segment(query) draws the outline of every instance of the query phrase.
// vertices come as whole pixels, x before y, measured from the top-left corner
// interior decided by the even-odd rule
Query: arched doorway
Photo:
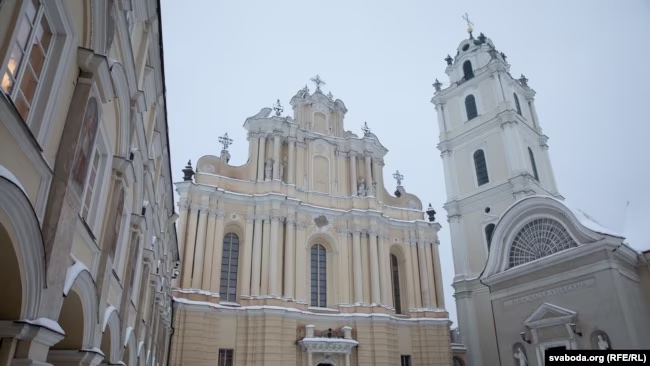
[[[3,253],[0,257],[0,278],[12,280],[3,282],[3,301],[0,301],[0,320],[11,320],[9,321],[20,320],[23,300],[22,285],[22,281],[18,259],[14,247],[13,242],[6,228],[0,223],[0,253]]]

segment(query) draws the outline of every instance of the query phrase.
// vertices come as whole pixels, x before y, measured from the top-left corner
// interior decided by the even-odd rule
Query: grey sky
[[[348,110],[345,128],[359,134],[364,120],[388,150],[384,174],[388,191],[394,191],[395,182],[391,175],[398,169],[404,176],[404,189],[419,196],[425,206],[431,201],[443,226],[440,237],[446,304],[453,322],[457,320],[451,285],[454,273],[446,212],[441,208],[446,199],[442,164],[437,146],[439,130],[434,107],[430,102],[434,90],[431,85],[435,78],[447,83],[444,56],[451,54],[467,35],[461,15],[468,11],[476,33],[484,32],[508,58],[513,76],[525,74],[537,94],[536,105],[543,131],[549,138],[550,154],[560,193],[611,230],[624,231],[633,248],[650,250],[650,240],[643,230],[650,222],[650,165],[647,152],[650,124],[648,115],[650,75],[648,41],[650,37],[650,2],[639,0],[613,1],[413,1],[317,1],[197,1],[162,0],[168,112],[174,182],[182,178],[181,168],[190,159],[221,152],[217,139],[226,131],[235,142],[230,148],[232,165],[242,165],[248,158],[244,120],[280,99],[288,116],[292,114],[288,101],[303,86],[317,73],[328,83],[322,89],[343,100]],[[625,204],[631,201],[624,224]]]

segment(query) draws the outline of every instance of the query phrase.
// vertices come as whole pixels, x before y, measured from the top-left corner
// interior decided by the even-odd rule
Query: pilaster
[[[210,281],[210,291],[214,294],[220,294],[220,282],[222,262],[224,231],[224,225],[225,213],[222,205],[220,202],[219,208],[216,212],[215,233],[214,235],[215,239],[214,243],[216,244],[213,250],[211,278]]]
[[[354,300],[357,305],[363,303],[363,285],[362,271],[361,246],[361,242],[360,237],[362,232],[359,228],[352,229],[353,246],[353,260],[354,294]]]
[[[286,220],[286,239],[284,253],[285,254],[284,261],[284,292],[283,297],[289,299],[294,299],[295,275],[295,259],[296,255],[295,236],[295,213],[290,211]]]
[[[246,296],[251,296],[251,264],[253,248],[254,232],[254,223],[253,208],[250,206],[246,219],[246,223],[244,237],[244,243],[243,248],[239,248],[242,254],[239,258],[241,265],[241,289],[240,294]]]
[[[357,164],[357,155],[355,152],[351,151],[349,152],[350,172],[350,196],[357,196],[357,174],[356,170]]]
[[[251,296],[260,296],[261,274],[262,248],[262,233],[263,219],[259,214],[255,216],[253,234],[253,251],[251,267],[252,271],[251,286]]]
[[[183,260],[182,283],[182,288],[191,288],[191,278],[194,258],[193,257],[196,238],[196,230],[198,222],[198,217],[200,206],[193,204],[190,207],[190,211],[187,229],[187,239],[185,245],[185,253],[182,259]]]
[[[370,280],[371,286],[371,302],[374,304],[381,304],[380,279],[379,265],[379,261],[377,243],[377,232],[372,229],[367,233],[369,234],[370,260],[370,272],[371,276]],[[369,158],[365,161],[369,162]]]

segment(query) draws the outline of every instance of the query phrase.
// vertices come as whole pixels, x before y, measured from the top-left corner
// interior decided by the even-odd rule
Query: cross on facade
[[[280,116],[283,111],[283,107],[280,102],[279,98],[276,103],[273,106],[273,108],[275,111],[276,116]]]
[[[316,86],[316,91],[320,91],[320,89],[321,85],[325,85],[326,83],[321,79],[319,75],[316,75],[316,76],[310,79]]]
[[[398,170],[393,175],[393,176],[397,181],[397,185],[400,186],[401,186],[402,181],[404,178],[404,176],[400,174]]]
[[[467,22],[468,28],[468,33],[470,33],[471,34],[473,30],[473,25],[474,25],[469,19],[468,13],[466,13],[461,17]]]
[[[364,136],[368,136],[372,130],[368,127],[367,122],[364,122],[364,124],[361,128],[364,134]]]
[[[233,144],[233,140],[229,138],[227,133],[225,133],[224,136],[218,138],[219,143],[223,144],[223,150],[227,150],[229,145]]]

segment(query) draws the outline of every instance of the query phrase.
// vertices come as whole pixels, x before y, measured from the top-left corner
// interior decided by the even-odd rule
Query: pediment
[[[529,326],[538,326],[549,325],[568,322],[577,316],[577,312],[549,303],[543,303],[524,321],[524,325]]]

